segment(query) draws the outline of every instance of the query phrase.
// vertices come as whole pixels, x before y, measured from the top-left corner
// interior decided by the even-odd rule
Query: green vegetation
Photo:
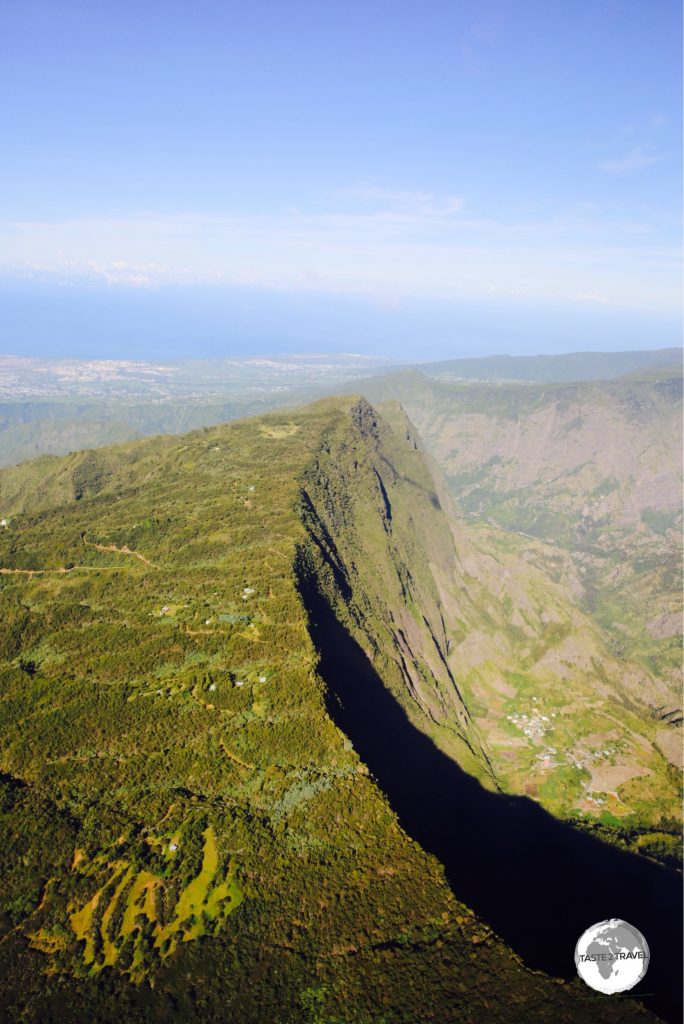
[[[242,896],[230,869],[224,881],[216,882],[219,860],[215,833],[210,826],[203,832],[204,846],[200,871],[178,893],[173,883],[165,883],[166,869],[159,875],[145,869],[136,872],[135,867],[124,859],[107,865],[111,873],[107,882],[80,909],[68,914],[73,933],[84,945],[83,955],[84,965],[92,975],[106,966],[114,965],[136,977],[154,965],[159,956],[166,957],[173,953],[179,941],[197,939],[210,928],[215,931],[222,918],[239,906]],[[192,830],[183,831],[183,851],[175,858],[180,840],[178,833],[167,847],[168,855],[181,862],[185,854],[185,846],[192,843]],[[79,858],[76,868],[88,877],[93,877],[93,866]],[[172,878],[179,878],[180,865],[175,863]],[[40,946],[44,934],[40,933],[32,939]],[[98,877],[103,871],[99,864],[95,869]],[[106,903],[106,895],[112,896]]]
[[[676,529],[677,523],[679,518],[679,510],[671,510],[661,511],[650,508],[645,508],[641,513],[641,520],[655,533],[659,535],[664,535],[670,530]]]
[[[0,825],[0,975],[8,1021],[161,1021],[406,1024],[425,1019],[427,991],[434,1020],[592,1021],[578,982],[561,986],[531,971],[452,894],[440,865],[405,834],[364,764],[325,712],[325,690],[295,580],[315,533],[328,547],[335,570],[322,581],[382,677],[418,727],[491,788],[496,771],[511,790],[538,753],[530,747],[517,765],[492,754],[487,715],[501,722],[547,692],[549,709],[567,701],[566,677],[542,664],[547,650],[569,659],[568,639],[577,629],[594,644],[594,633],[539,568],[547,549],[537,549],[525,579],[505,582],[504,572],[520,558],[519,540],[482,524],[454,535],[443,510],[447,502],[406,419],[396,405],[382,419],[364,401],[333,399],[296,412],[19,466],[0,474],[0,496],[11,521],[0,533]],[[624,706],[614,723],[616,751],[629,729],[646,738],[664,726]],[[569,769],[548,799],[570,814],[582,770]],[[676,817],[674,779],[663,770],[658,813]],[[614,666],[598,639],[594,650],[605,659],[606,717],[613,697]],[[606,1021],[643,1019],[642,1009],[606,1008]],[[656,835],[642,832],[650,855],[660,855],[661,822]],[[578,718],[585,733],[597,724],[588,706]],[[569,710],[558,733],[577,740]],[[661,783],[653,753],[643,748],[642,760]],[[469,693],[484,714],[473,721]]]

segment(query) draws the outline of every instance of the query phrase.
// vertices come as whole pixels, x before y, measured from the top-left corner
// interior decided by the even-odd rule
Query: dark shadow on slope
[[[624,918],[643,932],[651,949],[649,972],[633,993],[643,992],[646,1007],[673,1022],[681,1021],[681,880],[678,874],[645,859],[619,850],[558,821],[529,799],[489,793],[410,722],[359,646],[334,615],[312,578],[300,578],[299,588],[308,613],[312,637],[320,656],[319,671],[328,688],[328,713],[350,739],[390,801],[406,832],[443,863],[453,892],[522,956],[528,966],[565,979],[575,977],[574,947],[584,929],[608,917]]]
[[[379,453],[380,460],[389,468],[395,479],[398,479],[419,491],[427,497],[433,508],[441,509],[440,499],[434,490],[430,490],[419,482],[399,471],[387,457],[381,453]]]

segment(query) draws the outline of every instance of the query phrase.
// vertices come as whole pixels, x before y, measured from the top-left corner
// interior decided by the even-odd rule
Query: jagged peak
[[[375,408],[362,396],[358,400],[350,409],[350,414],[352,421],[362,437],[366,438],[371,437],[375,440],[379,440],[379,415]]]

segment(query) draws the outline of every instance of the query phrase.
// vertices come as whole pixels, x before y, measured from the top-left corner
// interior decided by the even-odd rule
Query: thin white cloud
[[[420,217],[436,217],[447,216],[458,213],[463,209],[464,202],[462,197],[449,194],[439,195],[430,192],[388,189],[375,186],[359,186],[353,188],[338,190],[332,194],[332,199],[372,205],[381,210],[391,210]]]
[[[115,260],[107,264],[101,264],[91,259],[86,265],[85,271],[95,277],[99,277],[110,286],[122,286],[140,288],[158,287],[165,279],[169,272],[169,268],[153,264],[133,265],[124,260]]]
[[[617,157],[603,160],[599,162],[599,169],[607,173],[620,175],[640,170],[659,162],[661,158],[656,153],[650,145],[640,145]]]
[[[602,305],[615,305],[608,296],[594,293],[578,293],[576,296],[576,301],[583,303],[588,303]]]
[[[254,287],[292,291],[364,295],[382,303],[396,304],[405,298],[446,299],[514,295],[542,301],[593,302],[663,310],[680,308],[680,255],[677,247],[659,246],[649,222],[617,221],[604,212],[580,209],[545,220],[508,222],[465,216],[460,198],[426,192],[384,190],[376,187],[339,193],[328,209],[314,212],[291,208],[271,215],[190,214],[165,216],[150,213],[55,222],[25,222],[0,225],[0,273],[45,276],[69,285],[81,280],[105,282],[112,287],[158,288],[166,284]]]

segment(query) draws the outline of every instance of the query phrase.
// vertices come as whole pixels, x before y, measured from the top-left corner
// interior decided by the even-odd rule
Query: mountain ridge
[[[368,360],[358,357],[284,357],[273,362],[266,359],[188,361],[184,364],[123,361],[55,361],[26,360],[0,356],[0,465],[10,465],[46,453],[63,454],[82,447],[96,447],[166,432],[177,434],[230,419],[260,414],[278,407],[290,407],[314,400],[334,389],[339,393],[358,390],[357,382],[371,373],[386,375],[409,367],[368,366]],[[500,356],[408,364],[412,369],[436,380],[498,381],[539,379],[560,381],[570,379],[615,378],[627,372],[646,373],[651,366],[666,368],[670,364],[681,378],[681,349],[667,349],[630,352],[527,356]]]
[[[516,889],[510,917],[497,919],[505,936],[457,896],[473,872],[473,843],[461,851],[469,871],[446,878],[440,860],[413,837],[335,716],[337,678],[324,676],[329,664],[301,595],[308,579],[337,611],[339,624],[359,652],[359,680],[378,680],[392,722],[408,724],[429,757],[477,798],[474,807],[506,807],[511,797],[498,795],[472,704],[473,686],[457,668],[472,622],[458,626],[452,613],[473,584],[462,572],[437,482],[411,424],[396,405],[382,415],[357,395],[219,427],[31,464],[0,472],[1,493],[17,502],[8,526],[0,531],[0,596],[5,627],[0,652],[0,797],[5,844],[0,851],[0,964],[10,1019],[111,1021],[124,1011],[134,1020],[263,1021],[288,1012],[297,1024],[322,1018],[356,1024],[376,1021],[378,999],[397,1022],[421,1019],[427,991],[442,1020],[458,1022],[486,1009],[490,1021],[593,1021],[578,979],[558,982],[555,964],[529,971],[521,957],[534,955],[515,926]],[[643,854],[607,852],[651,879],[671,877],[653,863],[654,845]],[[606,1021],[650,1019],[645,1008],[606,1006]],[[539,822],[549,818],[527,798],[518,797]],[[664,1012],[671,1014],[672,997],[658,981]],[[544,893],[526,895],[542,909]]]

